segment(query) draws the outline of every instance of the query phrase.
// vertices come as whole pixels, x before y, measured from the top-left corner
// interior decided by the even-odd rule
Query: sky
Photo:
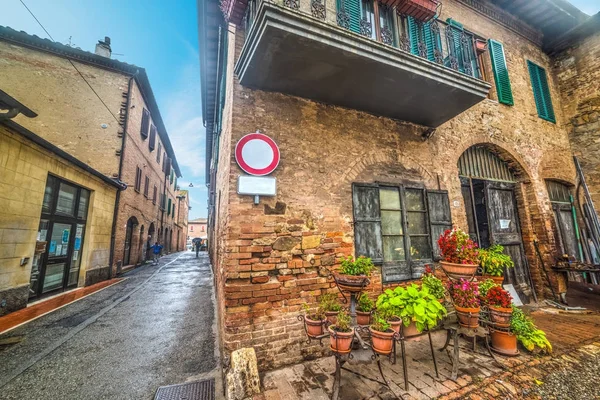
[[[205,184],[205,130],[202,126],[196,0],[105,0],[101,1],[85,0],[23,0],[56,41],[77,46],[84,50],[93,52],[97,41],[107,36],[111,37],[113,53],[113,58],[145,68],[148,75],[183,176],[179,181],[180,187],[190,191],[191,208],[189,218],[207,217],[207,190]],[[46,38],[46,34],[24,7],[19,0],[0,0],[2,11],[0,15],[0,25],[7,26]],[[591,16],[600,11],[600,0],[569,0],[576,6]]]
[[[202,124],[198,43],[197,8],[196,0],[104,0],[100,1],[84,0],[23,0],[57,42],[73,45],[87,51],[94,52],[96,42],[108,35],[111,39],[113,58],[145,68],[177,158],[183,177],[178,180],[180,188],[190,191],[191,208],[189,218],[207,217],[207,190],[205,184],[205,130]],[[6,26],[45,38],[49,38],[19,0],[1,0],[0,25]],[[189,187],[190,181],[194,187]]]

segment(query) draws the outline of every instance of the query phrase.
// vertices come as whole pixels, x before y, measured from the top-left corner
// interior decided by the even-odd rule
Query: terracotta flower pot
[[[358,325],[370,325],[371,321],[371,312],[366,312],[356,311],[357,317],[356,315],[356,320]]]
[[[477,329],[479,325],[479,319],[480,307],[474,308],[470,308],[462,307],[455,305],[455,311],[456,309],[459,324],[464,327]]]
[[[385,332],[376,331],[369,327],[371,335],[372,345],[374,351],[379,354],[384,355],[390,354],[393,348],[393,343],[395,331],[391,329]]]
[[[337,320],[337,316],[339,312],[340,311],[327,311],[329,312],[325,312],[326,318],[329,323],[333,325],[336,324]]]
[[[328,328],[330,335],[330,346],[332,351],[338,353],[343,354],[350,353],[354,334],[354,328],[349,332],[338,332],[333,330],[331,326]]]
[[[308,336],[312,337],[316,337],[321,335],[324,333],[323,328],[324,325],[326,320],[313,320],[311,319],[307,316],[305,316],[304,321],[305,321],[305,325]]]
[[[407,328],[407,326],[403,326],[403,330],[404,338],[409,338],[413,337],[418,336],[422,333],[418,331],[418,330],[416,326],[416,322],[412,321],[409,325]]]
[[[510,356],[515,356],[519,354],[517,346],[517,339],[516,335],[510,332],[502,331],[498,330],[490,329],[490,333],[492,346],[492,350],[503,355]]]
[[[358,276],[341,274],[335,273],[335,280],[337,285],[341,290],[349,292],[358,292],[362,291],[365,287],[369,285],[370,281],[367,276],[361,275]]]
[[[494,306],[490,306],[489,311],[490,309],[490,317],[491,321],[499,327],[509,327],[513,310],[510,308],[506,308]]]
[[[477,270],[478,266],[477,264],[458,264],[441,261],[440,263],[443,270],[450,278],[458,279],[462,278],[469,279],[473,277]]]
[[[504,276],[495,276],[487,275],[483,275],[482,274],[481,279],[482,282],[488,279],[495,281],[493,282],[499,285],[502,285],[504,281]]]
[[[393,332],[399,333],[400,331],[400,325],[402,324],[402,320],[400,319],[395,319],[393,320],[387,320],[387,323],[391,325],[391,329],[395,331]]]

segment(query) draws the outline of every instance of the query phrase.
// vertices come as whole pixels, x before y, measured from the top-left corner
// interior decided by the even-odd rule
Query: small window
[[[136,168],[136,173],[134,189],[136,192],[140,192],[141,184],[142,172],[141,168],[137,167]]]
[[[171,205],[172,203],[170,198],[168,199],[168,203],[167,214],[169,215],[171,212]]]
[[[537,65],[530,61],[527,61],[529,70],[534,97],[538,114],[539,117],[550,122],[556,123],[546,72],[545,69]]]
[[[85,189],[81,189],[78,211],[78,218],[81,219],[86,219],[88,208],[90,192],[89,191]]]
[[[43,200],[42,213],[51,213],[53,204],[54,195],[56,184],[55,178],[49,175],[47,181],[44,194]]]
[[[166,164],[167,158],[166,153],[163,153],[162,164],[162,171],[164,172],[166,171],[165,167],[166,169]]]
[[[154,185],[153,192],[152,203],[155,204],[156,204],[157,198],[157,187],[158,186]]]
[[[66,216],[74,216],[75,208],[75,203],[77,196],[77,188],[71,185],[61,182],[59,186],[58,200],[56,207],[56,214]]]
[[[193,232],[194,230],[194,226],[192,225],[190,225],[190,231]]]
[[[172,169],[170,171],[170,182],[172,185],[174,178],[174,173]]]
[[[157,163],[159,163],[160,166],[160,158],[162,150],[162,147],[160,141],[158,144],[158,150],[156,155],[156,159]]]
[[[204,232],[205,230],[205,226],[203,225],[201,225],[201,231]]]
[[[148,111],[144,108],[142,112],[141,129],[140,133],[143,140],[147,139],[148,138],[150,119],[150,115]]]
[[[149,177],[147,176],[145,178],[144,191],[144,195],[147,199],[148,198],[149,192]]]
[[[154,151],[156,142],[156,129],[154,125],[151,125],[150,128],[150,136],[149,141],[148,143],[150,152]]]

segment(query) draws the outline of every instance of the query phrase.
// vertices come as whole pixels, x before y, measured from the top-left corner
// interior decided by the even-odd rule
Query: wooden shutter
[[[158,142],[158,150],[156,156],[156,160],[159,165],[160,165],[160,159],[162,151],[162,147],[160,142]]]
[[[436,45],[440,46],[437,48],[441,49],[440,43],[439,32],[436,36],[431,28],[431,24],[428,22],[423,24],[424,38],[427,49],[427,59],[435,63],[435,58],[434,51]]]
[[[556,123],[553,109],[547,77],[545,69],[529,61],[528,62],[528,67],[530,75],[534,97],[538,114],[539,117],[548,121]]]
[[[350,18],[350,22],[349,24],[350,30],[356,33],[360,33],[361,8],[361,4],[362,0],[339,0],[345,5],[345,10],[348,14]]]
[[[509,76],[503,46],[500,42],[490,39],[488,42],[489,46],[489,50],[496,88],[499,102],[508,105],[514,105],[514,101]]]
[[[354,225],[355,247],[355,256],[363,255],[371,258],[374,262],[379,263],[383,262],[383,251],[380,220],[379,191],[378,187],[371,185],[353,184],[353,205]]]
[[[168,202],[167,214],[168,216],[171,212],[171,200],[169,197]]]
[[[410,42],[411,54],[419,55],[418,45],[419,39],[419,30],[418,25],[414,18],[410,16],[407,17],[407,22],[409,34]]]
[[[147,139],[149,130],[150,116],[149,112],[144,107],[142,114],[141,129],[140,133],[143,140]]]
[[[156,139],[156,129],[154,125],[151,125],[150,128],[150,138],[148,143],[149,147],[149,149],[151,152],[155,149]]]
[[[438,240],[445,230],[452,228],[452,223],[448,191],[427,190],[427,198],[430,226],[430,231],[432,246],[433,260],[440,260],[441,256],[439,247],[437,243]]]
[[[144,195],[147,199],[148,196],[149,188],[149,178],[147,175],[145,178],[144,191]]]

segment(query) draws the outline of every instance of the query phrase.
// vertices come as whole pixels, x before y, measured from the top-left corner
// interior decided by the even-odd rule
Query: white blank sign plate
[[[250,176],[240,175],[238,181],[238,194],[243,195],[276,196],[276,179],[271,177],[266,177]]]

